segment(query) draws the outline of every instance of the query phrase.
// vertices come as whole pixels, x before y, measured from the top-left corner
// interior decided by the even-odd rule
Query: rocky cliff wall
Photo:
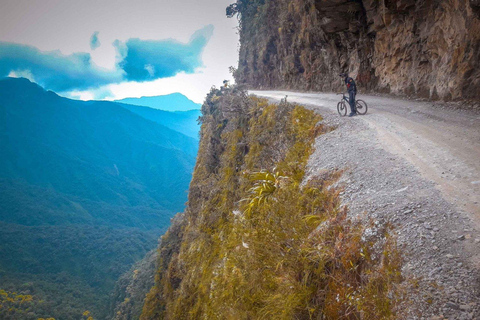
[[[342,88],[338,73],[347,71],[356,79],[360,89],[365,91],[380,92],[439,100],[480,100],[480,0],[365,0],[361,1],[329,0],[239,0],[229,8],[231,15],[239,13],[241,46],[238,69],[236,73],[237,81],[252,88],[309,90],[316,91],[336,91]]]

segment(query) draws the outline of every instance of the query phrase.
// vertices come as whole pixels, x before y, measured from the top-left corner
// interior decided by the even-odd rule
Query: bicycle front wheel
[[[340,101],[337,105],[337,110],[340,116],[346,116],[347,112],[347,108],[344,101]]]
[[[356,109],[357,113],[361,115],[365,115],[367,113],[368,107],[366,103],[362,100],[356,100]]]

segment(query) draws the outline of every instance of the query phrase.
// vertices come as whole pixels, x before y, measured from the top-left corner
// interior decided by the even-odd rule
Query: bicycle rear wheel
[[[347,112],[347,108],[344,101],[340,101],[337,105],[337,110],[340,116],[346,116]]]
[[[365,115],[367,113],[368,107],[366,103],[362,100],[356,100],[356,107],[357,113],[361,115]]]

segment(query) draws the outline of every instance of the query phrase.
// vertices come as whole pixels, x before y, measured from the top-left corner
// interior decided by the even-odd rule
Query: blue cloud
[[[209,25],[194,33],[187,45],[171,39],[158,41],[152,40],[130,39],[124,43],[117,41],[114,44],[123,58],[118,66],[125,71],[127,80],[140,81],[145,81],[173,76],[182,71],[189,73],[193,73],[195,69],[203,65],[201,58],[203,50],[213,33],[213,25]]]
[[[0,41],[0,77],[5,77],[12,73],[19,74],[28,74],[37,83],[48,89],[59,92],[74,90],[86,90],[104,85],[126,81],[148,81],[173,76],[180,72],[193,73],[202,63],[201,55],[213,32],[213,26],[209,25],[194,33],[188,43],[182,43],[175,40],[152,40],[130,39],[123,43],[117,40],[114,44],[120,57],[115,70],[108,70],[97,67],[92,61],[89,53],[76,53],[69,55],[64,55],[59,51],[43,52],[32,46]],[[92,35],[91,42],[92,50],[98,43],[98,31]]]
[[[99,47],[101,43],[100,42],[98,38],[98,36],[99,32],[97,31],[93,33],[90,39],[90,46],[92,50],[94,50]]]
[[[60,92],[74,89],[81,90],[108,84],[121,82],[124,77],[122,70],[111,71],[100,68],[92,63],[90,54],[86,53],[76,53],[69,55],[64,55],[59,51],[43,52],[32,46],[5,42],[0,42],[0,77],[8,76],[12,72],[19,74],[26,73],[30,74],[34,81],[48,89]]]

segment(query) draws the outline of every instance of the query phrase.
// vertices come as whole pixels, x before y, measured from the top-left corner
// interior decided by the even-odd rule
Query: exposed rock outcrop
[[[340,72],[347,71],[356,78],[360,88],[366,91],[383,92],[439,100],[480,100],[480,8],[480,0],[365,0],[361,1],[331,0],[298,0],[294,1],[248,0],[238,0],[232,9],[239,13],[241,46],[239,64],[236,74],[237,81],[252,88],[287,89],[323,91],[335,91],[341,88]]]

